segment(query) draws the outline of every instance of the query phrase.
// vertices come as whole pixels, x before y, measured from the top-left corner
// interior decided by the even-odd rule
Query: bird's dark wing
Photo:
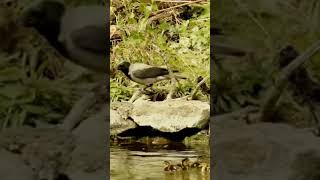
[[[93,52],[102,53],[106,52],[107,46],[107,32],[106,27],[98,26],[86,26],[84,27],[76,30],[71,33],[70,37],[75,45],[81,48],[89,50]]]
[[[154,67],[148,67],[150,68],[146,68],[139,70],[134,70],[136,71],[132,72],[132,75],[138,78],[144,79],[145,78],[156,78],[158,76],[168,75],[169,73],[169,71],[168,70],[164,68]]]

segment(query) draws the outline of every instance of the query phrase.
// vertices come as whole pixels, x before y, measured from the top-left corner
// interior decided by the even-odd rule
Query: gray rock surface
[[[212,146],[216,149],[212,152],[214,159],[214,166],[212,170],[214,175],[213,179],[230,180],[257,180],[284,180],[293,179],[295,180],[310,179],[310,177],[320,177],[320,173],[318,173],[318,168],[313,167],[320,167],[320,139],[315,136],[309,131],[305,129],[297,129],[288,125],[280,124],[262,123],[251,125],[246,125],[238,121],[212,122],[214,137]]]
[[[125,103],[119,102],[115,102],[117,103],[112,103],[110,111],[110,135],[116,135],[126,131],[126,130],[133,129],[137,127],[136,123],[131,120],[128,119],[129,116],[133,107],[131,103],[129,103],[123,102]]]
[[[66,171],[66,173],[70,179],[85,180],[94,180],[105,179],[106,175],[106,164],[104,160],[107,158],[107,130],[107,118],[108,112],[105,105],[98,113],[82,122],[77,129],[72,132],[76,138],[76,147],[71,154],[71,161]]]
[[[131,118],[140,126],[150,126],[155,129],[165,132],[176,132],[181,130],[185,128],[196,128],[203,129],[209,123],[210,111],[210,105],[206,102],[191,100],[190,101],[181,99],[172,99],[172,100],[152,102],[153,101],[138,100],[133,103],[134,107],[132,111]]]
[[[21,158],[17,155],[11,153],[3,149],[0,149],[0,170],[1,180],[33,180],[34,178],[32,173],[31,168],[24,164],[24,163]]]
[[[71,179],[85,180],[90,179],[95,180],[107,178],[106,172],[107,146],[107,118],[108,112],[104,106],[100,112],[85,120],[72,132],[65,131],[57,127],[53,128],[14,128],[8,129],[0,133],[0,179],[10,180],[17,179],[23,180],[45,179],[52,180],[61,173],[65,174]],[[16,155],[15,153],[21,153]]]
[[[21,127],[19,128],[12,128],[4,130],[0,134],[0,150],[7,150],[7,156],[1,156],[0,161],[0,166],[7,166],[17,168],[12,172],[20,171],[19,166],[24,172],[21,174],[27,174],[32,174],[34,179],[46,179],[51,180],[58,176],[59,174],[64,172],[70,161],[70,154],[73,150],[75,146],[74,143],[74,138],[70,132],[67,132],[58,128],[35,128]],[[5,158],[17,157],[11,161],[11,162]],[[22,167],[27,166],[29,170]],[[25,179],[23,178],[15,178],[18,179]],[[2,180],[2,173],[1,178]]]

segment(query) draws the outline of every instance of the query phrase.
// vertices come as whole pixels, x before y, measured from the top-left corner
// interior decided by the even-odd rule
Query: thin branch
[[[261,121],[268,121],[274,113],[275,111],[275,106],[288,82],[288,78],[291,76],[294,71],[302,65],[308,60],[310,60],[312,56],[320,50],[320,40],[315,43],[302,54],[295,59],[280,72],[280,74],[276,80],[275,85],[275,86],[270,89],[268,94],[267,94],[266,98],[263,102],[263,104],[261,110]]]
[[[164,55],[164,54],[161,50],[160,48],[155,45],[153,45],[157,50],[160,54],[164,60],[164,62],[169,72],[169,75],[171,79],[171,88],[167,96],[167,99],[172,99],[174,93],[176,88],[177,81],[173,73],[173,72],[169,66],[168,60],[166,55]]]
[[[155,0],[156,2],[167,3],[190,3],[195,1],[188,1],[180,0],[182,1],[176,0],[171,0],[173,1],[167,0]],[[202,1],[205,2],[207,1]]]
[[[159,14],[159,13],[173,9],[184,6],[197,3],[202,2],[204,1],[202,0],[199,0],[195,1],[190,1],[187,3],[182,4],[174,6],[164,9],[159,10],[151,14],[154,15]]]
[[[142,90],[140,89],[134,93],[128,102],[132,103],[142,94]]]
[[[241,0],[234,0],[238,5],[241,8],[246,11],[247,14],[249,18],[251,18],[254,23],[261,29],[264,34],[265,34],[272,40],[270,33],[269,33],[259,21],[259,20],[252,15],[253,14],[249,12],[251,11],[243,5],[244,4],[239,1]]]
[[[93,92],[87,94],[78,101],[76,103],[70,111],[64,120],[62,125],[61,128],[65,130],[70,131],[81,121],[81,118],[84,112],[92,105],[96,102],[96,97],[95,93],[91,93]]]
[[[204,78],[197,84],[197,86],[196,87],[191,94],[191,98],[192,100],[195,99],[195,96],[199,89],[200,89],[201,85],[205,83],[209,77],[208,76]]]

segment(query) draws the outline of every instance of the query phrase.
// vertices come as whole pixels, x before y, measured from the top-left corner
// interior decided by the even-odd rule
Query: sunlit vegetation
[[[173,69],[178,70],[188,78],[188,80],[183,80],[178,84],[177,91],[177,97],[188,95],[197,84],[196,80],[197,76],[208,77],[210,70],[210,6],[209,2],[204,1],[197,3],[190,1],[190,3],[180,2],[175,3],[159,1],[151,1],[147,3],[143,1],[119,0],[113,0],[111,4],[111,24],[118,37],[112,40],[111,55],[111,91],[110,93],[112,101],[128,100],[137,87],[135,83],[129,81],[123,74],[116,70],[117,64],[124,60],[134,63],[143,63],[162,66],[166,58],[169,63],[169,67]],[[167,93],[171,82],[166,82],[155,83],[154,87],[157,91]]]
[[[310,1],[302,1],[290,0],[282,1],[278,0],[264,1],[266,0],[252,1],[227,0],[223,1],[216,1],[213,11],[215,18],[215,27],[221,28],[225,36],[224,41],[245,49],[249,52],[247,56],[240,58],[225,57],[216,61],[215,69],[218,99],[217,109],[218,113],[230,112],[236,110],[249,104],[260,104],[265,96],[265,91],[274,85],[274,81],[278,76],[281,69],[279,65],[279,54],[282,49],[288,45],[292,46],[301,54],[309,47],[319,39],[319,2],[314,0]],[[299,126],[306,126],[307,121],[301,119],[308,119],[312,116],[308,107],[295,99],[290,85],[283,93],[278,105],[279,107],[276,121],[291,121],[292,124]],[[319,53],[310,60],[304,66],[315,82],[319,80]],[[302,79],[307,77],[301,77]]]

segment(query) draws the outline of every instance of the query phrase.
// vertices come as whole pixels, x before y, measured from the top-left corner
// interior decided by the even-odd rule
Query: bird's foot
[[[181,97],[181,99],[186,100],[188,101],[193,100],[192,96],[188,95],[187,96]]]
[[[139,89],[139,90],[135,92],[128,102],[132,103],[136,100],[137,100],[139,96],[143,93],[143,90]]]
[[[144,88],[139,90],[142,92],[140,93],[144,94],[148,94],[149,91],[148,88]]]
[[[143,88],[144,92],[153,91],[152,84],[148,85],[147,84],[145,88]]]
[[[164,101],[172,100],[173,98],[173,92],[169,92],[165,100]]]

